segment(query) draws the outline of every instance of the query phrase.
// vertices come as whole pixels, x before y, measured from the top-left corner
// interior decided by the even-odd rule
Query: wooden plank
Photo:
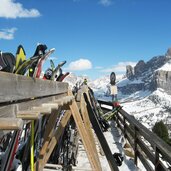
[[[54,100],[54,101],[50,103],[45,103],[41,105],[44,106],[48,106],[57,108],[57,106],[62,106],[67,104],[73,100],[71,99],[75,99],[74,98],[73,96],[65,96],[57,100]]]
[[[99,157],[96,146],[95,141],[92,130],[91,125],[91,123],[89,119],[88,112],[86,107],[86,103],[84,99],[83,95],[81,95],[80,108],[81,106],[81,113],[83,117],[84,124],[86,128],[87,134],[88,135],[90,140],[91,140],[91,144],[93,148],[92,147],[93,151],[93,152],[95,155],[96,160],[99,168],[102,170],[100,162]]]
[[[62,98],[54,101],[55,102],[60,104],[61,103],[63,105],[70,103],[74,98],[74,96],[66,96]]]
[[[139,158],[146,169],[148,171],[154,171],[154,170],[149,163],[142,153],[141,153],[138,151],[137,153]]]
[[[33,107],[32,109],[33,111],[41,113],[42,115],[51,114],[51,109],[52,111],[51,107],[46,107],[40,106],[38,107]]]
[[[60,106],[62,105],[54,102],[48,103],[50,102],[47,103],[43,103],[42,106],[45,107],[50,107],[52,109],[56,109],[56,111],[59,107]]]
[[[2,117],[6,118],[4,117],[16,117],[18,111],[32,110],[33,107],[39,106],[43,103],[51,102],[55,100],[53,99],[66,95],[64,94],[66,93],[50,97],[45,97],[38,99],[32,99],[18,103],[14,104],[3,104],[3,107],[1,103],[0,108],[0,118]]]
[[[46,80],[34,78],[24,76],[10,73],[4,72],[0,72],[0,88],[1,86],[0,93],[0,103],[5,102],[9,102],[18,100],[27,99],[35,97],[40,97],[45,96],[54,95],[62,93],[66,93],[68,90],[68,83],[51,81],[50,80]]]
[[[60,109],[56,110],[53,109],[47,124],[46,123],[46,128],[43,136],[44,142],[43,140],[43,145],[40,151],[40,155],[42,155],[42,156],[46,153],[47,147],[51,138],[52,138],[52,136],[54,129],[57,118],[58,117],[60,113]]]
[[[137,141],[137,142],[141,149],[147,156],[154,165],[155,163],[155,158],[154,154],[150,151],[149,147],[146,145],[145,144],[139,137]]]
[[[40,155],[40,159],[39,160],[35,165],[37,164],[39,169],[39,170],[43,170],[43,169],[49,158],[59,139],[61,135],[64,130],[67,123],[71,116],[71,112],[69,111],[67,111],[61,121],[54,135],[50,141],[48,145],[48,149],[47,149],[45,154],[43,155],[44,156]]]
[[[22,129],[23,125],[23,120],[22,119],[10,118],[0,118],[0,130],[17,130]]]
[[[21,111],[17,112],[17,113],[16,117],[19,118],[23,119],[24,120],[34,120],[38,119],[40,115],[39,111],[36,111],[28,110],[26,111]]]

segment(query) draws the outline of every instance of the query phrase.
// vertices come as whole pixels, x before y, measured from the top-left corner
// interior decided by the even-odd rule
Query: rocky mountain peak
[[[163,70],[163,66],[164,66],[167,64],[171,63],[171,48],[169,48],[166,53],[165,55],[156,56],[149,60],[150,61],[145,62],[142,60],[139,61],[135,66],[135,67],[130,66],[126,66],[126,75],[127,79],[131,81],[129,90],[130,92],[130,87],[135,93],[135,91],[146,90],[150,90],[152,91],[158,89],[156,88],[161,88],[165,90],[169,93],[167,94],[171,94],[171,89],[169,88],[171,83],[171,69],[168,69],[168,67],[164,67],[166,68]],[[135,81],[133,80],[141,80],[141,85],[137,85],[140,83],[134,83]],[[127,87],[122,87],[122,91],[123,90]]]
[[[167,51],[165,56],[170,59],[171,59],[171,46]]]

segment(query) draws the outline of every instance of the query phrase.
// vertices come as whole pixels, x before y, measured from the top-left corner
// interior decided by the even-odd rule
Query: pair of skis
[[[52,60],[50,60],[51,68],[48,68],[45,73],[44,78],[45,79],[53,80],[54,81],[58,81],[62,82],[64,78],[68,75],[69,75],[69,72],[68,72],[64,74],[62,72],[62,68],[61,70],[62,66],[67,62],[65,61],[63,61],[59,63],[56,67],[56,69],[54,63]]]

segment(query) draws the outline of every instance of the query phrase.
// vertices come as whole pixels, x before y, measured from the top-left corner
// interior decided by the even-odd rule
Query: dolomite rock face
[[[157,56],[154,57],[150,60],[146,62],[145,62],[142,60],[139,61],[135,66],[136,67],[129,66],[131,65],[126,66],[126,76],[129,81],[131,81],[127,85],[119,87],[120,90],[125,94],[129,94],[133,93],[137,91],[144,90],[148,90],[153,91],[157,89],[157,88],[161,88],[165,90],[168,94],[171,94],[171,71],[163,70],[160,69],[163,65],[171,61],[171,48],[169,48],[166,53],[165,55]],[[135,84],[135,80],[142,80],[138,82],[136,83]]]

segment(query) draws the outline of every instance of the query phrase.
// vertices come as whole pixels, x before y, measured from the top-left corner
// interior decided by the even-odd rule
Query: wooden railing
[[[148,129],[139,122],[132,116],[122,109],[119,109],[117,113],[114,116],[114,120],[116,121],[117,125],[121,130],[125,138],[128,140],[134,151],[134,162],[137,166],[138,164],[138,159],[137,161],[138,157],[142,163],[146,169],[146,170],[151,171],[166,171],[171,170],[170,165],[171,167],[171,147],[155,134]],[[98,100],[99,103],[103,110],[109,111],[110,109],[105,106],[106,105],[112,108],[113,106],[111,102],[107,102],[102,100]]]

